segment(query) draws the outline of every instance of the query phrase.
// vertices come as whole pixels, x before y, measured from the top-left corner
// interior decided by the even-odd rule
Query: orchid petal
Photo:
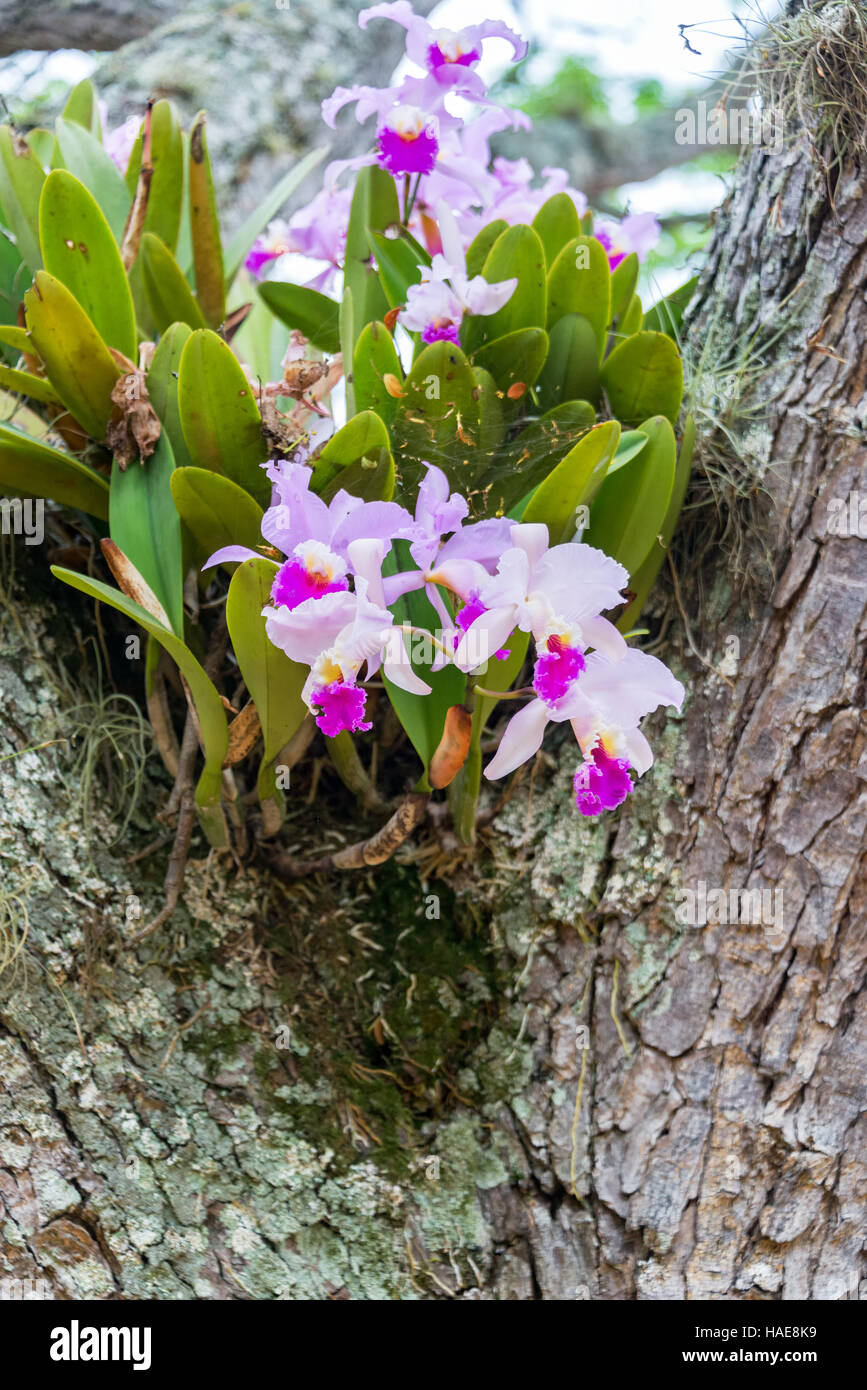
[[[507,775],[536,754],[542,743],[550,712],[543,701],[537,699],[532,701],[511,718],[501,739],[497,752],[484,771],[485,778],[496,779]]]

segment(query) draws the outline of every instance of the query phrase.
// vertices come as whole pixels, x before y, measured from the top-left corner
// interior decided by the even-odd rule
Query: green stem
[[[382,810],[384,806],[383,800],[378,794],[362,764],[355,744],[347,731],[343,731],[334,738],[329,740],[327,746],[329,758],[335,770],[343,783],[359,800],[367,810]]]

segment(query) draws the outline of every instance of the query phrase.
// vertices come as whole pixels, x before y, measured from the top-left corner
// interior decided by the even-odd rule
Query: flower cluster
[[[436,28],[414,12],[408,0],[397,0],[360,11],[359,23],[362,29],[379,20],[393,20],[406,31],[406,56],[413,68],[397,85],[379,88],[361,84],[338,88],[322,105],[325,122],[333,127],[341,110],[352,104],[360,124],[375,119],[374,147],[360,157],[332,162],[326,171],[325,188],[287,223],[274,221],[254,245],[245,264],[254,275],[261,275],[268,264],[279,262],[274,274],[292,273],[287,257],[296,252],[315,259],[324,267],[309,284],[318,289],[329,288],[344,260],[350,197],[338,183],[344,171],[377,164],[407,185],[402,219],[418,241],[426,245],[434,260],[431,268],[422,268],[422,286],[413,288],[400,321],[428,343],[443,338],[456,341],[463,314],[491,314],[505,302],[507,281],[486,288],[480,275],[467,283],[463,254],[476,236],[490,222],[503,220],[510,226],[531,222],[542,205],[557,192],[570,196],[580,217],[588,211],[586,197],[570,185],[566,169],[544,167],[539,185],[527,159],[491,158],[491,137],[509,127],[529,129],[531,122],[524,112],[504,108],[492,98],[477,68],[488,40],[505,40],[515,62],[525,57],[527,45],[507,24],[493,19],[456,31]],[[659,236],[659,225],[651,213],[601,222],[594,232],[606,250],[613,270],[631,250],[643,258]],[[461,97],[461,109],[475,108],[469,119],[451,109],[449,100]],[[449,233],[443,231],[443,209],[448,209]]]
[[[527,633],[535,646],[531,686],[522,692],[529,701],[510,720],[485,774],[489,779],[506,776],[538,751],[548,722],[571,724],[582,756],[574,781],[577,808],[588,817],[620,805],[632,789],[631,770],[639,776],[652,764],[653,754],[639,726],[643,716],[662,704],[680,707],[684,689],[660,660],[630,647],[604,613],[622,605],[628,576],[622,566],[602,552],[578,541],[550,546],[547,527],[496,519],[468,522],[468,500],[450,489],[442,470],[428,465],[413,512],[394,502],[367,502],[340,490],[328,505],[310,489],[312,470],[302,463],[277,461],[265,466],[275,491],[261,527],[264,540],[287,558],[277,568],[265,616],[267,637],[292,660],[309,668],[302,696],[325,736],[368,730],[364,684],[381,668],[390,683],[419,696],[431,690],[413,667],[410,640],[419,630],[396,622],[392,610],[399,597],[423,589],[442,625],[438,635],[422,633],[435,653],[432,670],[451,662],[464,674],[479,673],[491,657],[506,655],[513,633]],[[248,559],[257,553],[240,545],[217,550],[207,565]],[[412,564],[400,569],[392,552],[394,541],[404,541]]]

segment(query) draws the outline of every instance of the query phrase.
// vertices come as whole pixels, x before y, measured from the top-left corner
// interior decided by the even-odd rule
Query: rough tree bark
[[[56,0],[52,3],[33,4],[31,0],[0,0],[0,57],[22,50],[52,50],[68,48],[108,50],[117,48],[142,35],[177,12],[178,7],[173,0]]]
[[[33,561],[3,616],[0,674],[3,746],[0,764],[0,942],[27,941],[1,980],[0,1277],[43,1280],[52,1296],[110,1298],[832,1299],[858,1295],[863,1226],[865,885],[864,645],[867,566],[863,539],[829,532],[829,503],[866,491],[867,188],[862,172],[845,170],[833,205],[804,143],[747,158],[720,216],[688,330],[691,344],[707,348],[695,395],[717,412],[740,346],[763,359],[731,436],[757,491],[765,492],[765,537],[746,537],[747,560],[774,533],[774,589],[738,591],[726,552],[715,549],[683,579],[684,614],[698,636],[711,631],[710,670],[675,636],[665,648],[692,691],[683,717],[657,732],[658,761],[622,816],[594,826],[566,814],[573,758],[541,760],[485,835],[487,855],[475,864],[424,839],[402,862],[368,874],[281,886],[258,864],[231,871],[198,848],[177,918],[133,955],[122,942],[158,901],[159,857],[128,860],[155,832],[142,824],[112,848],[109,811],[98,807],[89,849],[60,748],[18,751],[65,732],[69,699],[50,672],[81,665],[75,642],[92,631],[92,613],[39,581]],[[678,892],[706,889],[780,889],[783,900],[764,923],[680,924]],[[298,839],[330,836],[328,779],[315,802],[296,809]],[[155,775],[144,793],[151,813],[162,795]],[[668,633],[683,631],[670,595]]]

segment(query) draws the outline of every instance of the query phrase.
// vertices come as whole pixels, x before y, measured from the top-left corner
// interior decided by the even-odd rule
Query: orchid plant
[[[491,156],[491,137],[530,122],[492,99],[478,68],[488,43],[505,43],[517,62],[527,46],[507,25],[493,20],[455,32],[435,28],[402,0],[361,11],[361,27],[392,21],[405,29],[409,73],[392,87],[340,86],[322,106],[326,126],[350,105],[372,136],[367,153],[327,165],[321,191],[283,222],[275,216],[325,153],[318,150],[291,170],[229,241],[221,236],[202,113],[185,134],[166,100],[107,135],[92,85],[76,87],[54,131],[0,128],[0,399],[10,404],[0,428],[0,487],[57,502],[76,534],[97,543],[118,587],[79,569],[55,567],[57,578],[112,606],[147,633],[146,697],[159,749],[176,783],[170,805],[183,851],[195,812],[213,846],[243,845],[252,766],[263,837],[278,834],[285,811],[286,773],[320,731],[336,771],[366,804],[393,808],[392,830],[418,821],[379,796],[353,735],[373,745],[388,706],[418,757],[412,806],[446,788],[458,837],[473,842],[481,779],[506,779],[539,751],[548,723],[569,724],[575,739],[575,814],[593,817],[622,805],[653,758],[640,721],[659,705],[680,707],[684,689],[659,660],[629,643],[677,522],[689,475],[693,425],[687,418],[677,442],[683,374],[670,316],[657,306],[648,322],[636,291],[639,263],[659,232],[653,216],[596,220],[564,171]],[[505,700],[518,706],[501,728],[491,724]],[[500,739],[483,769],[483,737]],[[230,668],[247,702],[224,686]],[[168,912],[180,885],[168,877]],[[375,862],[374,851],[341,862]]]

